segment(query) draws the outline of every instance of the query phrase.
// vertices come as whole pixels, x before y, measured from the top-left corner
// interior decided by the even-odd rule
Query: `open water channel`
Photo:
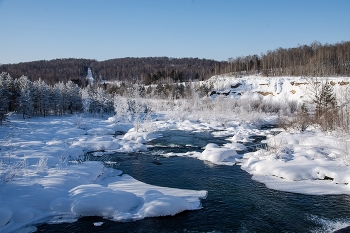
[[[149,148],[148,152],[126,154],[122,153],[100,157],[95,157],[96,160],[108,160],[117,162],[117,168],[143,182],[154,185],[184,189],[207,190],[208,194],[207,198],[202,200],[202,208],[195,211],[187,211],[174,216],[142,219],[138,221],[122,222],[115,222],[97,217],[84,217],[73,223],[51,224],[43,224],[37,227],[39,232],[331,232],[333,226],[342,222],[349,222],[350,214],[350,197],[345,195],[337,195],[315,196],[276,191],[266,188],[264,184],[259,183],[251,179],[251,175],[241,169],[239,165],[229,166],[221,166],[186,157],[164,157],[160,155],[169,152],[181,153],[189,151],[203,151],[202,147],[210,143],[221,145],[229,142],[221,138],[215,138],[208,132],[167,131],[162,133],[163,137],[149,143]],[[92,224],[96,222],[103,222],[102,226],[97,227]],[[258,142],[250,147],[260,146]]]

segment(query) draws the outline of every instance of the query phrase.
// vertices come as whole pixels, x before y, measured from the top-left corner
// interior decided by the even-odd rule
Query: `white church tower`
[[[90,85],[93,85],[94,81],[94,77],[93,79],[91,68],[89,66],[88,71],[88,73],[86,77],[86,78],[89,82]]]

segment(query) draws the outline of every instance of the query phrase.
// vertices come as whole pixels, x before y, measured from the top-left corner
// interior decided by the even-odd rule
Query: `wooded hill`
[[[319,41],[315,41],[309,45],[301,45],[297,47],[288,49],[280,48],[260,54],[260,56],[256,55],[243,56],[234,58],[229,58],[228,60],[230,72],[237,74],[245,73],[252,74],[260,73],[265,76],[303,76],[316,77],[339,76],[350,76],[350,41],[333,44],[326,44],[322,45]]]
[[[237,76],[245,74],[261,74],[265,76],[350,76],[350,42],[342,42],[334,44],[323,44],[316,41],[308,45],[302,45],[289,49],[280,48],[257,55],[240,56],[235,58],[229,58],[228,61],[218,61],[194,58],[179,58],[158,57],[136,58],[123,58],[100,61],[85,59],[57,59],[48,61],[44,60],[14,64],[4,64],[0,66],[0,72],[7,72],[14,78],[18,78],[23,75],[27,76],[31,81],[37,80],[40,78],[48,84],[52,85],[60,81],[66,82],[71,80],[80,85],[85,86],[86,82],[85,78],[90,66],[94,79],[99,82],[103,80],[112,81],[121,81],[126,83],[151,84],[168,83],[205,80],[214,75],[229,73]]]
[[[0,66],[0,72],[8,72],[13,78],[17,78],[23,75],[27,76],[32,81],[37,80],[40,78],[48,84],[52,85],[60,81],[66,82],[72,80],[79,84],[84,81],[88,72],[88,68],[91,68],[92,74],[96,81],[120,81],[133,83],[137,82],[140,84],[147,84],[163,82],[179,82],[197,80],[204,80],[211,77],[212,75],[219,74],[224,72],[223,68],[227,66],[227,62],[220,62],[212,60],[193,58],[180,58],[182,59],[163,57],[149,57],[145,58],[123,58],[100,61],[84,59],[57,59],[48,61],[44,60],[14,64],[5,64]]]

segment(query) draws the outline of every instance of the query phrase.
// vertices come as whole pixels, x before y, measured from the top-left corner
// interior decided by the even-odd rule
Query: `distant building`
[[[91,86],[92,84],[93,86],[94,81],[94,77],[93,79],[91,68],[89,66],[88,71],[88,73],[86,77],[86,78]]]

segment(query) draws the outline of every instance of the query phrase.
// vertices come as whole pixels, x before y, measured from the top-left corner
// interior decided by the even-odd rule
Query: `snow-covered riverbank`
[[[0,139],[1,143],[0,178],[0,232],[10,232],[33,223],[43,221],[57,222],[74,221],[81,216],[101,216],[109,219],[120,220],[138,219],[176,214],[183,211],[201,208],[200,199],[206,197],[207,191],[182,190],[149,185],[138,181],[127,175],[121,175],[122,172],[105,166],[100,162],[86,161],[82,162],[84,153],[98,150],[104,153],[137,151],[148,149],[140,142],[145,142],[156,135],[148,133],[138,133],[131,131],[124,136],[118,137],[112,135],[117,131],[128,131],[132,126],[124,124],[115,124],[107,120],[75,117],[57,117],[35,118],[24,120],[13,116],[9,125],[1,127]],[[32,231],[34,227],[28,227],[27,231]]]
[[[214,116],[209,120],[215,113],[208,111],[205,118],[198,118],[199,114],[192,112],[193,116],[175,118],[177,108],[165,118],[159,116],[148,122],[142,122],[151,130],[136,132],[131,124],[119,123],[115,117],[105,119],[76,116],[48,117],[37,117],[22,119],[20,115],[11,115],[10,122],[0,128],[0,232],[10,232],[28,226],[27,231],[32,231],[30,225],[41,221],[58,222],[73,221],[82,216],[100,216],[117,221],[124,220],[136,220],[148,217],[171,215],[187,210],[201,209],[200,199],[207,197],[207,190],[185,190],[154,186],[142,183],[111,167],[114,163],[84,161],[84,154],[91,152],[97,157],[106,153],[143,151],[147,150],[146,142],[161,136],[161,130],[183,130],[195,133],[203,131],[209,132],[218,137],[226,137],[227,143],[219,146],[208,141],[202,152],[189,151],[185,153],[167,153],[162,156],[186,156],[207,161],[219,165],[238,165],[251,174],[253,179],[263,183],[269,188],[284,191],[316,195],[331,194],[350,194],[349,142],[348,135],[338,132],[323,132],[313,125],[303,132],[291,129],[287,131],[276,129],[283,132],[276,135],[272,130],[260,129],[256,122],[272,123],[277,117],[266,114],[246,112],[238,110],[226,117],[224,122]],[[258,96],[260,100],[282,102],[290,94],[296,101],[301,98],[302,85],[308,85],[300,79],[297,83],[287,78],[272,79],[266,84],[263,78],[247,79],[222,78],[222,89],[228,85],[230,93],[227,98],[246,100],[250,97],[254,98]],[[246,150],[244,143],[252,141],[250,136],[267,136],[267,148],[244,154],[238,153]],[[340,92],[342,79],[334,80],[335,86]]]

